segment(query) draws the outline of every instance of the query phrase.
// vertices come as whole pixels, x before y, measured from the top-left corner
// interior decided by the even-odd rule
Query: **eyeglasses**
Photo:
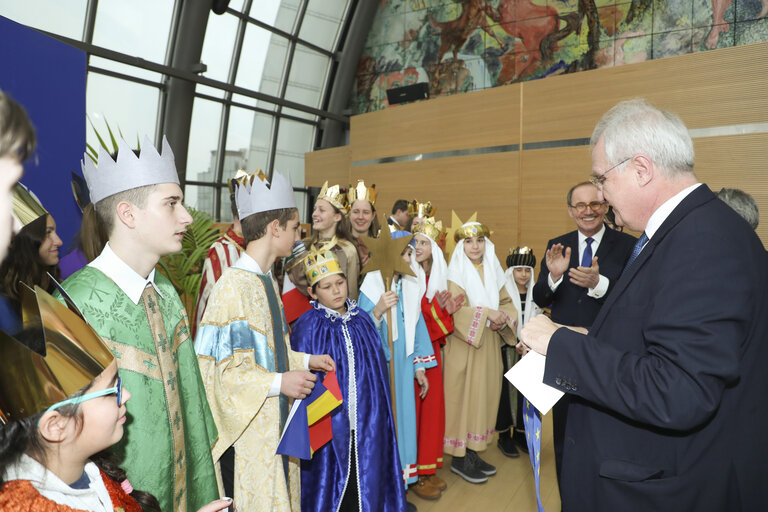
[[[567,205],[572,208],[574,208],[578,212],[582,212],[589,208],[592,210],[598,210],[607,203],[604,202],[594,201],[589,203],[585,203],[581,202],[574,205]]]
[[[46,413],[67,405],[71,405],[81,403],[96,398],[112,394],[116,394],[118,407],[122,404],[122,380],[119,375],[117,378],[116,386],[96,392],[86,394],[56,403],[49,407],[45,412]]]
[[[599,189],[602,190],[604,182],[606,181],[606,176],[609,172],[618,167],[622,165],[632,159],[634,157],[629,157],[610,168],[599,176],[593,176],[589,181]]]

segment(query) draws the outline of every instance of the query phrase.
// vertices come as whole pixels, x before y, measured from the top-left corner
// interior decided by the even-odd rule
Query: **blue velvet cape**
[[[329,354],[336,363],[336,373],[344,403],[332,412],[333,439],[315,453],[312,459],[301,463],[301,510],[323,512],[337,510],[349,477],[350,454],[349,381],[350,368],[343,328],[345,323],[353,346],[357,397],[357,418],[356,433],[358,485],[361,511],[406,511],[406,502],[389,396],[388,372],[378,333],[368,314],[357,308],[356,302],[347,300],[348,311],[343,317],[312,301],[313,308],[304,313],[295,323],[290,337],[292,349],[311,354]],[[317,376],[322,380],[323,373]]]

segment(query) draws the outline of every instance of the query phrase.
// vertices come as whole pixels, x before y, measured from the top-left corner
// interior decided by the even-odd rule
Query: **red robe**
[[[435,474],[437,469],[443,466],[443,445],[445,426],[445,407],[442,366],[441,346],[445,344],[447,335],[453,332],[454,326],[452,316],[439,307],[437,300],[428,301],[425,293],[421,302],[422,312],[432,343],[437,366],[426,370],[426,375],[429,385],[427,396],[422,400],[419,396],[421,389],[415,380],[418,455],[417,460],[417,475],[428,475]]]

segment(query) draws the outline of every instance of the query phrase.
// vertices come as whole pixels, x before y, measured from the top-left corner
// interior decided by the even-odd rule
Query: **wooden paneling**
[[[350,183],[350,168],[351,164],[350,155],[351,151],[349,145],[340,147],[311,152],[305,154],[305,186],[322,186],[326,179],[331,184],[346,184]]]
[[[519,143],[520,84],[513,84],[496,88],[393,107],[376,112],[351,117],[351,134],[352,160],[357,161],[399,155],[409,155],[459,149],[515,144]]]
[[[619,101],[636,97],[644,97],[659,107],[672,111],[679,115],[690,129],[768,121],[768,96],[765,85],[768,74],[768,42],[649,61],[643,63],[576,73],[527,82],[523,85],[523,141],[530,142],[590,137],[595,124],[605,112]]]
[[[487,155],[480,155],[353,167],[353,179],[363,179],[368,183],[375,183],[378,196],[376,206],[382,221],[390,214],[392,205],[396,199],[431,201],[436,209],[436,217],[446,225],[451,224],[451,209],[455,210],[461,220],[465,220],[477,210],[477,219],[487,225],[494,233],[491,238],[502,261],[506,256],[508,249],[516,244],[518,221],[517,217],[518,163],[518,153],[498,153]]]

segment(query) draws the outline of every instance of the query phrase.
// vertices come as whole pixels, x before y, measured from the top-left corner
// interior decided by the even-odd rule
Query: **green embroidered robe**
[[[152,493],[157,497],[163,511],[195,511],[219,496],[211,450],[218,434],[206,397],[189,331],[187,315],[175,290],[168,279],[157,273],[154,281],[163,296],[158,295],[152,287],[147,288],[137,306],[107,275],[92,267],[85,267],[68,278],[62,285],[88,321],[109,345],[116,357],[123,383],[132,396],[127,405],[126,433],[121,441],[112,448],[134,488]]]

